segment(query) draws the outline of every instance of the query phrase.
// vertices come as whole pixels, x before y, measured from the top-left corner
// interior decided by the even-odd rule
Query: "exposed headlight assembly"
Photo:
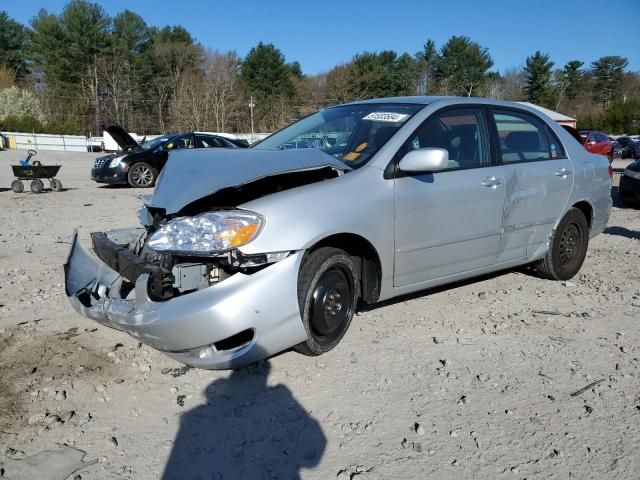
[[[208,212],[192,217],[180,217],[166,223],[149,238],[147,246],[154,251],[187,255],[193,255],[206,256],[223,252],[246,244],[256,237],[264,223],[263,217],[256,213],[242,210]]]
[[[627,168],[627,169],[624,170],[623,175],[637,180],[640,180],[640,172],[631,170]]]

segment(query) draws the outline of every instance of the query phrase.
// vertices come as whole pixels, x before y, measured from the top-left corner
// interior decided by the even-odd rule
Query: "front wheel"
[[[555,280],[568,280],[577,274],[583,263],[587,253],[589,238],[589,229],[587,221],[582,211],[576,208],[570,208],[560,222],[551,237],[549,250],[544,258],[533,265],[537,273],[544,278]]]
[[[322,354],[334,348],[344,336],[351,322],[356,308],[360,283],[359,271],[354,259],[342,250],[330,247],[323,247],[310,253],[301,267],[298,279],[298,296],[301,315],[308,339],[295,347],[298,352],[313,356]]]
[[[128,173],[128,182],[130,186],[137,188],[149,188],[154,185],[157,175],[155,169],[145,162],[140,162],[131,166]]]

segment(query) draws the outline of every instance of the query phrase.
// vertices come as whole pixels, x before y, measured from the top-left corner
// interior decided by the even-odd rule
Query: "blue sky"
[[[103,0],[99,2],[111,16],[127,8],[143,16],[150,25],[180,24],[188,29],[204,47],[225,51],[234,50],[243,56],[260,41],[273,43],[283,51],[287,61],[299,60],[305,73],[314,74],[350,60],[356,52],[390,49],[412,54],[421,49],[427,38],[434,39],[439,48],[451,35],[466,35],[489,49],[497,69],[522,66],[526,57],[538,49],[549,54],[557,66],[578,58],[587,64],[603,55],[620,55],[629,58],[631,70],[640,70],[640,0],[579,1],[565,0],[454,0],[394,0],[324,0],[313,2],[301,0],[238,0],[234,1],[160,0]],[[6,10],[11,17],[26,24],[42,7],[53,13],[60,13],[67,0],[0,0],[0,10]]]

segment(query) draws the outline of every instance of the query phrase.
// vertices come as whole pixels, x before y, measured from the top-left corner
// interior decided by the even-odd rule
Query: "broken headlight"
[[[208,255],[220,253],[243,245],[254,239],[260,230],[264,222],[263,218],[257,213],[239,210],[209,212],[191,217],[183,217],[172,220],[161,226],[148,240],[147,247],[155,251],[187,255]]]

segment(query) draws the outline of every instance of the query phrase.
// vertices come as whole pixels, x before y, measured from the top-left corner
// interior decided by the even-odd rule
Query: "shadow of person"
[[[318,422],[309,415],[284,385],[267,386],[267,379],[271,368],[269,362],[261,362],[233,372],[229,378],[217,380],[206,388],[206,404],[198,406],[182,415],[174,446],[162,476],[162,480],[263,479],[300,479],[300,469],[315,467],[319,462],[326,447],[326,439]]]

